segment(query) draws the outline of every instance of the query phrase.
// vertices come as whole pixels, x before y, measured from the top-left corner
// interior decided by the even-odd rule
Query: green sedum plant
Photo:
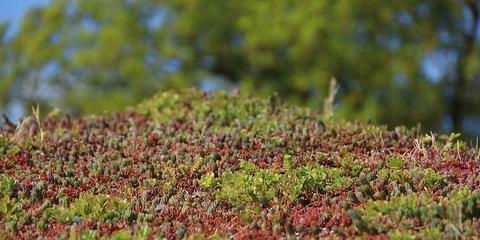
[[[104,222],[109,221],[114,222],[125,217],[128,212],[129,204],[127,201],[114,198],[107,195],[100,195],[84,194],[77,199],[76,201],[72,203],[70,207],[57,206],[53,208],[50,208],[45,211],[45,216],[50,219],[63,223],[67,223],[72,221],[85,220],[97,221]]]
[[[424,193],[404,195],[385,200],[368,201],[363,207],[350,210],[349,214],[357,231],[372,234],[386,233],[391,237],[397,239],[404,239],[410,236],[422,236],[428,239],[436,239],[439,235],[454,239],[463,236],[472,236],[475,223],[480,216],[480,192],[470,190],[466,188],[453,193],[450,196],[441,198],[437,203],[431,194]],[[419,233],[414,232],[419,228],[423,230]]]
[[[220,184],[220,188],[216,193],[216,197],[221,200],[224,200],[236,206],[243,206],[257,203],[264,205],[268,204],[276,196],[280,193],[280,187],[282,176],[273,169],[260,169],[253,164],[248,162],[243,162],[241,165],[241,171],[235,172],[228,172],[222,175],[219,180]]]
[[[272,201],[278,201],[285,198],[288,203],[295,203],[301,195],[311,191],[316,192],[318,191],[331,192],[342,189],[347,189],[351,187],[353,183],[353,179],[345,175],[344,170],[337,168],[328,168],[321,166],[307,165],[294,169],[294,163],[291,156],[286,155],[284,159],[284,172],[279,169],[261,169],[249,162],[241,162],[241,170],[236,172],[228,172],[222,175],[218,180],[219,184],[219,188],[216,192],[216,197],[221,200],[224,200],[236,206],[245,206],[253,204],[258,204],[263,206],[267,205]]]
[[[0,198],[3,197],[10,197],[19,186],[19,185],[15,178],[11,176],[8,176],[0,175]]]
[[[205,189],[210,189],[216,186],[217,181],[216,180],[213,172],[209,172],[209,173],[202,175],[201,179],[200,180],[200,186]]]

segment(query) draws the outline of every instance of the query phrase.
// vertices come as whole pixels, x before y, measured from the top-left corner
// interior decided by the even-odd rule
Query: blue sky
[[[13,33],[19,29],[21,23],[21,19],[27,12],[30,8],[38,6],[44,6],[49,4],[52,0],[2,0],[0,3],[0,22],[4,22],[7,21],[11,23],[10,28],[7,34],[10,37]]]

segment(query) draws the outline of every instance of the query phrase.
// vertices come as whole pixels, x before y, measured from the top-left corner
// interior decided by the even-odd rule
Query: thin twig
[[[4,123],[11,129],[16,129],[17,125],[12,122],[4,112],[2,115],[2,116],[4,120]]]

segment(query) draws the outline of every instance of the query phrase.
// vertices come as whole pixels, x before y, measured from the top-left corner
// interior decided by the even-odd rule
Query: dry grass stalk
[[[43,141],[44,137],[44,133],[41,127],[40,116],[40,110],[38,102],[35,109],[32,105],[32,113],[36,121],[40,134],[40,140]]]
[[[30,123],[32,120],[31,116],[28,116],[24,118],[17,123],[17,126],[14,134],[13,135],[13,141],[19,143],[23,142],[23,141],[29,134],[29,127]]]
[[[336,95],[338,90],[337,85],[337,81],[335,77],[332,77],[330,80],[329,85],[329,89],[327,97],[324,100],[323,116],[329,117],[333,115],[333,106]]]
[[[40,140],[43,141],[44,139],[44,133],[41,127],[40,116],[40,111],[38,103],[35,108],[32,105],[32,112],[33,118],[32,116],[28,116],[18,122],[15,132],[13,135],[13,140],[18,143],[22,142],[26,139],[34,135],[35,134],[35,130],[38,130],[40,134]]]

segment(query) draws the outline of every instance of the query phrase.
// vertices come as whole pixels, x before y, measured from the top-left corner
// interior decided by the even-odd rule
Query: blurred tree
[[[0,73],[0,77],[6,75],[7,68],[7,64],[6,60],[8,59],[7,56],[7,47],[6,40],[5,38],[8,27],[8,23],[2,23],[4,24],[0,24]],[[5,103],[9,100],[7,95],[3,93],[7,92],[10,87],[10,85],[6,80],[2,80],[1,82],[0,80],[0,94],[0,103]]]
[[[151,0],[93,1],[59,0],[44,9],[33,9],[24,20],[21,30],[7,43],[8,53],[0,88],[2,106],[15,99],[25,102],[42,101],[68,108],[74,113],[95,113],[104,110],[117,110],[126,105],[132,104],[162,88],[180,88],[188,86],[238,86],[246,92],[262,95],[277,91],[288,101],[320,109],[331,76],[336,76],[339,81],[338,112],[348,118],[371,118],[383,123],[413,125],[419,121],[429,129],[440,129],[448,118],[456,131],[460,130],[465,115],[479,116],[478,79],[480,67],[477,48],[478,0],[400,1],[391,2],[363,0],[313,1],[271,0],[266,1],[176,0],[155,1]],[[440,67],[444,58],[446,62],[437,80],[428,76],[428,62]]]
[[[480,89],[478,85],[472,94],[468,87],[473,85],[467,81],[474,79],[476,74],[478,76],[480,67],[478,64],[479,53],[477,47],[477,36],[480,20],[480,2],[476,0],[466,0],[465,2],[464,11],[468,19],[462,27],[461,25],[460,37],[462,40],[453,46],[458,52],[454,81],[453,82],[453,90],[452,103],[450,109],[453,127],[456,132],[461,130],[464,118],[466,105],[478,105],[475,110],[479,111],[480,97],[479,99]],[[466,71],[466,67],[470,67],[469,72]],[[472,76],[466,76],[470,74]]]

